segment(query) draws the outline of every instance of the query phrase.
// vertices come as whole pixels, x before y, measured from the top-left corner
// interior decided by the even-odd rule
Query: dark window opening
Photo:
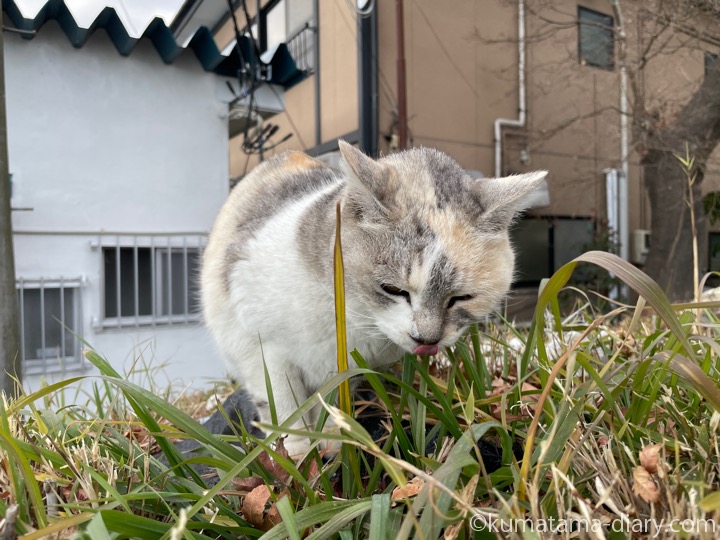
[[[195,316],[200,313],[198,273],[200,264],[200,250],[196,248],[134,247],[108,247],[103,249],[104,295],[104,316],[105,320],[129,318],[139,319],[143,318],[142,322],[171,322],[171,317],[175,316],[186,317]]]
[[[704,52],[704,75],[707,76],[713,67],[719,55],[708,52]]]
[[[578,6],[578,34],[579,60],[581,64],[612,70],[614,66],[614,17]]]

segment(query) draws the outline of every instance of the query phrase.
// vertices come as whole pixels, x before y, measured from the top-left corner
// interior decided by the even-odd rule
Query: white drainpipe
[[[622,176],[619,180],[618,201],[619,210],[618,237],[620,244],[619,254],[624,260],[629,260],[629,243],[630,239],[629,218],[629,147],[628,118],[629,112],[627,67],[624,59],[620,66],[620,140],[620,156]],[[617,17],[617,26],[624,43],[625,37],[624,20],[619,3],[615,0],[613,3]]]
[[[511,119],[499,118],[495,120],[494,125],[495,151],[495,177],[500,177],[502,173],[502,147],[501,130],[503,126],[516,127],[524,127],[526,122],[526,109],[525,54],[525,0],[518,0],[518,98],[519,102],[518,119]]]

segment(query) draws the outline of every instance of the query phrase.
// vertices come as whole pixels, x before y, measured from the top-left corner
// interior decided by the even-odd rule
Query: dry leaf
[[[265,508],[271,494],[269,488],[264,484],[255,488],[244,498],[242,508],[242,513],[245,519],[252,525],[257,528],[261,528],[264,522],[264,518]]]
[[[493,390],[487,396],[499,396],[505,394],[512,386],[512,384],[507,382],[502,379],[498,377],[493,380],[491,384]]]
[[[424,485],[425,481],[418,477],[415,477],[403,487],[396,487],[393,491],[391,495],[391,499],[404,499],[412,497],[416,495],[420,492]]]
[[[319,476],[320,470],[319,472],[319,467],[317,461],[313,459],[310,463],[307,471],[306,476],[307,480],[312,480]]]
[[[289,479],[290,475],[286,470],[271,458],[267,452],[262,452],[256,457],[266,470],[274,476],[280,481],[284,483]],[[281,442],[278,442],[278,445],[276,449],[283,457],[287,457],[287,452]]]
[[[235,478],[231,481],[235,489],[242,492],[250,492],[256,488],[264,484],[264,480],[259,477],[247,477],[243,478]]]
[[[523,397],[522,395],[523,401],[536,403],[539,399],[540,395],[539,388],[527,382],[523,382],[522,387]]]
[[[465,524],[464,520],[451,525],[446,528],[444,533],[443,540],[456,540],[458,537],[462,528]]]
[[[633,475],[634,481],[633,492],[645,501],[649,503],[655,503],[659,501],[660,497],[660,492],[651,475],[644,467],[640,466],[635,468]]]
[[[279,511],[276,504],[272,504],[270,508],[266,513],[261,529],[265,531],[269,531],[271,529],[276,525],[282,521]]]
[[[658,472],[659,453],[661,449],[661,445],[657,444],[645,446],[639,454],[639,458],[641,466],[646,469],[649,473],[654,474]]]

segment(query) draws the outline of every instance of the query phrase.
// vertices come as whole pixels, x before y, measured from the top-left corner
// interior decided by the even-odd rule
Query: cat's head
[[[374,319],[373,323],[391,340],[406,350],[418,354],[433,354],[440,348],[453,344],[469,326],[497,307],[508,291],[512,280],[514,257],[508,236],[508,228],[515,216],[526,208],[529,195],[539,186],[546,174],[542,171],[502,178],[473,179],[449,156],[434,149],[420,148],[391,155],[375,161],[341,140],[340,146],[347,186],[343,201],[344,253],[348,294],[363,304]]]

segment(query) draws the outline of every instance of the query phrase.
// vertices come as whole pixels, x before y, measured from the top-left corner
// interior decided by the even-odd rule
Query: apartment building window
[[[707,76],[710,71],[713,67],[716,61],[717,61],[718,55],[713,53],[705,52],[704,55],[704,75]]]
[[[200,310],[199,287],[199,272],[204,239],[191,242],[186,238],[150,239],[135,239],[132,246],[118,240],[117,245],[102,245],[103,295],[103,327],[135,327],[143,325],[169,325],[199,321]]]
[[[581,64],[612,70],[614,66],[614,20],[611,16],[578,6],[578,36],[579,60]]]
[[[82,279],[27,279],[19,278],[17,282],[17,289],[20,325],[21,357],[26,375],[61,373],[82,367],[83,361],[81,353],[82,321],[82,283]]]

